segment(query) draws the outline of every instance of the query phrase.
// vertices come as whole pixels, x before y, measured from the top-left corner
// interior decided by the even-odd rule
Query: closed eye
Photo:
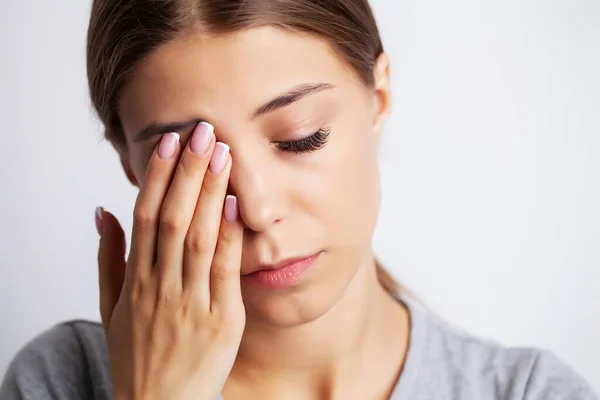
[[[321,128],[316,132],[309,136],[304,138],[292,141],[277,141],[273,143],[281,150],[286,152],[297,153],[297,154],[313,152],[325,146],[327,142],[330,132],[330,128]]]

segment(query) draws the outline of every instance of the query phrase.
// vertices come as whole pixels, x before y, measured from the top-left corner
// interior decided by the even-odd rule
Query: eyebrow
[[[326,90],[332,89],[336,86],[326,83],[320,83],[316,84],[301,84],[282,94],[264,104],[259,107],[252,113],[251,121],[263,115],[287,106],[302,99],[307,96]],[[134,142],[139,142],[147,140],[151,137],[169,132],[176,132],[190,128],[205,120],[201,118],[195,118],[187,121],[159,123],[155,121],[135,135]]]
[[[335,88],[333,85],[325,83],[320,83],[316,84],[305,84],[299,85],[259,107],[256,110],[252,115],[251,120],[255,119],[265,114],[287,106],[309,95],[317,93],[326,90]]]
[[[188,129],[204,121],[205,120],[196,118],[187,121],[179,122],[174,122],[162,123],[154,122],[152,123],[137,134],[134,138],[134,142],[141,142],[149,139],[154,136],[163,134],[169,132],[178,132],[182,130]]]

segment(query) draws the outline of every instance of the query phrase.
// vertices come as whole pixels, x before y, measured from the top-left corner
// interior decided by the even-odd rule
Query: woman
[[[549,353],[532,349],[508,349],[461,334],[429,315],[402,296],[392,278],[373,260],[371,240],[379,208],[379,181],[376,155],[382,128],[390,109],[389,61],[382,48],[375,22],[366,0],[238,0],[234,1],[186,0],[140,1],[94,0],[88,36],[88,76],[92,100],[130,181],[141,189],[135,206],[130,255],[125,259],[125,236],[114,216],[100,208],[95,217],[100,236],[99,261],[102,325],[79,321],[59,325],[34,340],[16,356],[0,390],[1,399],[219,399],[480,399],[596,399],[585,381]]]

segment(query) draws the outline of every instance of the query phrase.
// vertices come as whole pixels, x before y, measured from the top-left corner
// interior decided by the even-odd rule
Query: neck
[[[253,325],[252,320],[248,323],[231,376],[247,382],[277,382],[284,386],[286,380],[304,388],[311,385],[321,391],[327,386],[331,392],[337,392],[336,386],[344,386],[345,382],[362,381],[370,374],[377,374],[381,380],[381,371],[374,371],[373,366],[390,366],[394,384],[397,377],[398,360],[402,361],[408,345],[409,324],[407,311],[378,282],[374,262],[361,267],[338,302],[327,312],[313,321],[293,328],[278,328]]]

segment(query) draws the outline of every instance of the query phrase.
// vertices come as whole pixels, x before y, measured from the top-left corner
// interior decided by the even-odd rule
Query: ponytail
[[[394,296],[403,295],[405,291],[401,284],[385,269],[377,259],[375,259],[375,263],[377,276],[380,283],[384,288],[388,292]]]

